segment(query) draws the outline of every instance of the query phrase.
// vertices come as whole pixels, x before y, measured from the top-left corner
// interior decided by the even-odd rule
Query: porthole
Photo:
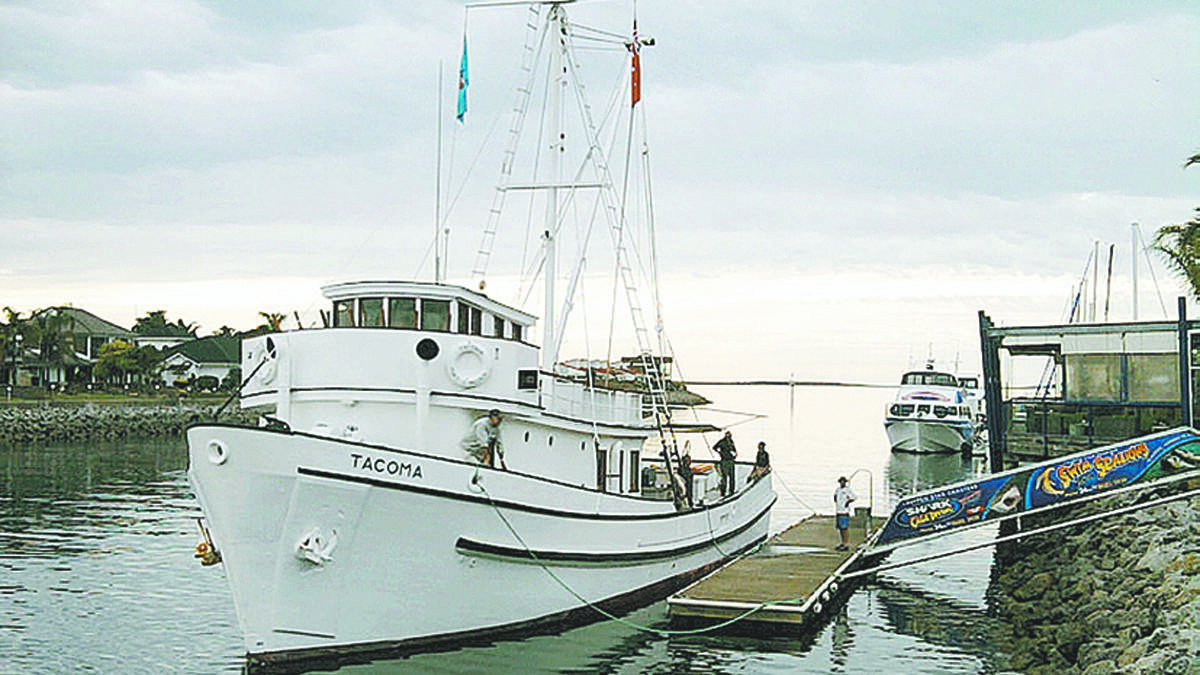
[[[438,344],[435,340],[428,338],[424,338],[417,343],[416,348],[416,353],[422,360],[429,361],[437,357],[440,352],[440,348]]]

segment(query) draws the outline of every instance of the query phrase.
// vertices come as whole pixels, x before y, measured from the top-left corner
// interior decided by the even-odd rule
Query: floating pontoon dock
[[[836,581],[837,575],[862,566],[864,560],[862,543],[877,533],[883,519],[873,518],[870,528],[865,525],[866,509],[860,509],[852,518],[850,530],[850,551],[838,551],[835,547],[839,542],[832,515],[810,516],[771,538],[758,552],[729,564],[667,599],[668,610],[673,622],[693,626],[712,626],[738,620],[728,625],[730,629],[778,630],[782,632],[802,632],[845,597],[853,583]]]

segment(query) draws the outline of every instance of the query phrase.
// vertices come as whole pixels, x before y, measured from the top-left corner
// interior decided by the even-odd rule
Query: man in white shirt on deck
[[[858,498],[848,485],[848,479],[843,476],[838,479],[839,486],[835,491],[833,496],[835,504],[836,527],[842,540],[835,550],[843,551],[849,549],[849,531],[850,505]]]

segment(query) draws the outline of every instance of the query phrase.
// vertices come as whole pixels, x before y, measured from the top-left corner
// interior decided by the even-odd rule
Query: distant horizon
[[[688,275],[666,275],[663,294],[667,333],[676,356],[679,373],[686,381],[788,380],[886,386],[931,356],[941,364],[960,363],[959,372],[979,374],[978,311],[982,309],[1000,326],[1062,324],[1072,285],[1070,277],[951,275],[929,270],[898,281],[881,274],[785,278],[737,277],[726,279]],[[167,320],[198,324],[197,336],[213,335],[223,324],[242,332],[261,325],[260,311],[286,314],[285,329],[295,328],[294,311],[299,311],[305,327],[320,326],[319,310],[326,308],[318,279],[294,278],[179,284],[152,295],[153,286],[133,285],[141,292],[139,303],[119,302],[130,295],[129,287],[76,289],[81,294],[68,303],[129,328],[151,311],[165,310]],[[580,325],[566,336],[562,358],[603,357],[604,348],[582,334]],[[1126,280],[1114,278],[1109,320],[1131,321],[1131,299]],[[1160,316],[1162,307],[1151,291],[1141,288],[1141,321],[1174,320],[1173,316]],[[24,312],[68,302],[27,302],[40,297],[32,294],[7,299],[2,303]],[[511,286],[500,280],[489,288],[495,299],[505,302]],[[607,322],[579,314],[576,323],[592,322],[594,333],[607,333]],[[613,346],[620,355],[637,352],[630,342]],[[584,304],[578,310],[606,315],[606,311]],[[1173,312],[1176,301],[1168,296],[1162,303]],[[1200,317],[1189,300],[1189,316]],[[540,331],[530,341],[540,344]],[[627,310],[618,306],[618,317]]]

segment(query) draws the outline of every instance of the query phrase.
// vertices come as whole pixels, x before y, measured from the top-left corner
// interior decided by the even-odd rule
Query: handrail
[[[847,480],[852,481],[854,477],[860,473],[866,473],[869,479],[868,496],[868,512],[863,524],[864,532],[864,541],[869,537],[873,510],[873,489],[874,481],[873,472],[867,468],[859,468],[850,474]]]

